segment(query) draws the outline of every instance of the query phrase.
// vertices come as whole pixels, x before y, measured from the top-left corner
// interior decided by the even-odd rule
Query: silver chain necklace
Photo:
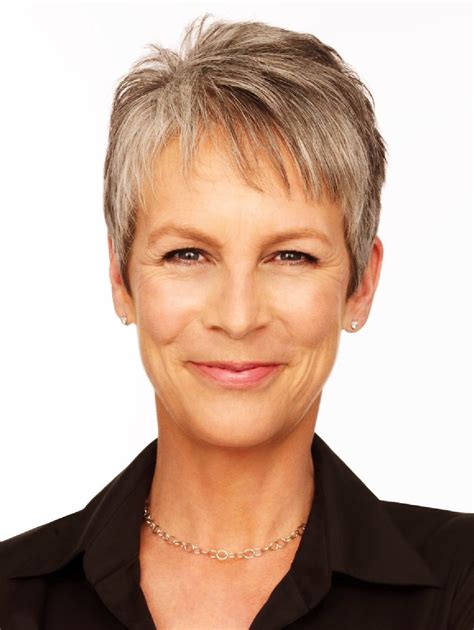
[[[151,530],[166,542],[180,548],[189,553],[197,555],[206,555],[212,559],[225,560],[234,558],[237,559],[249,559],[263,555],[264,552],[277,550],[286,546],[289,542],[297,537],[302,535],[305,529],[306,523],[299,525],[290,535],[278,539],[262,548],[249,548],[242,551],[234,552],[229,552],[223,549],[216,550],[214,549],[203,549],[196,545],[178,540],[173,536],[165,532],[158,524],[154,522],[148,510],[149,504],[146,500],[144,510],[144,521],[150,526]]]

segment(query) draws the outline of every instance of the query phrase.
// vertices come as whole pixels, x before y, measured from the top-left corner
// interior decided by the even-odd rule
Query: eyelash
[[[183,248],[179,249],[173,250],[164,255],[159,259],[162,261],[167,261],[188,266],[192,266],[194,263],[201,264],[200,262],[191,260],[187,262],[181,259],[175,258],[175,255],[179,253],[191,251],[199,254],[203,254],[202,250],[195,248]],[[309,264],[315,266],[319,261],[319,259],[306,253],[295,250],[282,250],[276,254],[288,253],[300,255],[306,259],[306,262],[283,261],[283,264],[287,264],[291,266],[297,266]]]

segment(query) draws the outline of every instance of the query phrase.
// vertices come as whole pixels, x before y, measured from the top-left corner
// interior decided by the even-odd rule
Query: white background
[[[469,4],[379,3],[161,3],[77,3],[12,5],[1,10],[1,185],[0,438],[1,539],[80,509],[157,435],[153,391],[140,362],[135,326],[123,327],[113,309],[109,282],[105,224],[102,213],[102,172],[113,87],[151,41],[175,48],[188,21],[208,11],[218,18],[253,19],[313,34],[337,49],[374,94],[378,122],[390,152],[379,235],[386,249],[379,287],[367,325],[358,334],[343,333],[336,365],[325,388],[315,430],[380,499],[474,512],[471,386],[472,301],[471,236],[471,105],[470,8]]]

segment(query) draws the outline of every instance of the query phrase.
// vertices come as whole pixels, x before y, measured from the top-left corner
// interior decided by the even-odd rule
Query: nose
[[[254,269],[244,269],[240,266],[223,271],[213,288],[208,300],[204,320],[207,328],[219,328],[223,330],[233,339],[239,339],[244,337],[254,330],[266,325],[269,320],[269,311],[265,291]]]

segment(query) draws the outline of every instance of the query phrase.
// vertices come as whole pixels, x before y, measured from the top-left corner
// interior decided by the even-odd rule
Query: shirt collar
[[[323,525],[327,539],[327,560],[330,570],[340,572],[365,581],[391,585],[441,586],[421,556],[403,535],[392,518],[386,506],[349,468],[332,450],[320,436],[314,434],[312,446],[313,460],[315,464],[315,497],[309,517],[309,529],[315,532],[318,520]],[[317,542],[315,536],[309,536],[305,548],[306,554],[301,554],[308,564],[307,556],[311,557],[311,551]]]
[[[421,556],[399,530],[386,507],[331,449],[321,437],[315,433],[311,447],[315,476],[315,494],[305,530],[290,570],[290,578],[297,587],[305,605],[309,608],[329,589],[332,572],[340,572],[364,581],[396,585],[441,586]],[[154,438],[132,462],[80,511],[21,534],[3,543],[7,559],[2,572],[11,577],[35,576],[50,573],[64,566],[80,553],[84,553],[84,571],[91,584],[98,585],[121,568],[127,568],[137,558],[139,550],[139,532],[142,521],[144,503],[150,489],[157,455],[158,439]],[[22,542],[22,554],[8,554],[8,547],[16,542]]]

